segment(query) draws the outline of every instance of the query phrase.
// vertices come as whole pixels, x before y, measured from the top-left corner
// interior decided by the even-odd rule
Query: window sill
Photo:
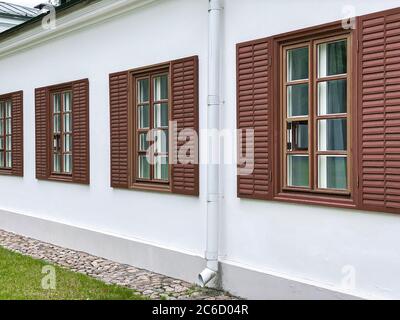
[[[154,191],[159,192],[170,193],[171,191],[170,185],[168,184],[163,184],[149,183],[137,182],[139,183],[135,183],[129,188],[133,190],[146,191]]]
[[[0,175],[10,176],[14,175],[12,173],[12,169],[0,169]]]
[[[282,189],[284,193],[288,193],[289,194],[294,192],[308,194],[308,195],[317,196],[329,196],[338,197],[336,196],[345,197],[350,197],[351,193],[349,191],[343,190],[323,189],[318,189],[314,190],[303,188],[289,187],[285,187]]]
[[[53,174],[48,177],[49,182],[50,181],[52,181],[65,182],[72,183],[73,181],[72,175],[57,175]]]
[[[324,206],[346,208],[353,209],[357,208],[353,198],[349,195],[342,195],[314,193],[309,193],[307,194],[299,192],[292,192],[282,191],[274,196],[273,200],[285,202],[289,202],[302,204],[319,205]]]

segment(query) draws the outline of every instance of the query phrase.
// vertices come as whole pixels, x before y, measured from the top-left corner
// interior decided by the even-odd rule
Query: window
[[[0,102],[0,169],[11,169],[12,167],[12,100],[4,100]]]
[[[137,169],[135,179],[138,182],[168,183],[169,179],[169,104],[169,75],[167,70],[155,72],[135,77],[135,94],[136,100],[135,104],[134,121],[136,125],[135,138],[136,153],[134,162],[137,163]]]
[[[254,129],[254,171],[250,174],[238,175],[238,197],[243,198],[282,201],[306,204],[313,204],[373,211],[399,213],[400,205],[400,129],[399,87],[400,75],[396,57],[398,49],[395,27],[400,24],[400,9],[396,8],[355,18],[357,29],[344,29],[341,21],[334,22],[237,44],[237,82],[238,128],[243,130]]]
[[[89,84],[87,79],[85,79],[63,84],[40,88],[36,89],[36,173],[37,179],[44,180],[55,180],[65,182],[71,182],[83,184],[89,184],[90,175],[89,170]]]
[[[282,122],[282,173],[283,189],[309,192],[334,193],[350,194],[350,176],[349,172],[350,164],[350,112],[349,85],[351,80],[349,70],[351,70],[349,49],[350,43],[348,35],[312,40],[292,45],[282,45],[282,102],[281,106]]]
[[[72,174],[72,96],[72,92],[70,91],[51,92],[51,100],[52,104],[51,107],[52,113],[51,117],[52,129],[52,140],[53,144],[52,153],[52,174]]]
[[[333,23],[242,43],[237,45],[237,78],[238,130],[253,130],[254,136],[253,172],[238,175],[238,197],[245,198],[331,205],[352,208],[357,205],[359,192],[357,172],[358,155],[353,152],[357,147],[358,128],[357,117],[353,117],[357,101],[356,86],[357,79],[354,75],[356,51],[355,38],[352,30],[343,30],[340,22]],[[242,148],[253,147],[252,143],[248,146],[242,142]]]
[[[111,139],[111,186],[114,188],[166,192],[184,195],[199,196],[198,135],[198,57],[194,56],[159,64],[110,74],[110,117]],[[184,148],[186,157],[181,161],[179,152],[182,145],[188,148]]]
[[[0,174],[3,175],[23,176],[23,92],[19,91],[3,95],[0,95]]]

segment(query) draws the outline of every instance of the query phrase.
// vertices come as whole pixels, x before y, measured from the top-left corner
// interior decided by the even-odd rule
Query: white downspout
[[[208,150],[207,179],[207,239],[206,258],[207,264],[206,269],[199,274],[198,279],[201,285],[204,286],[210,281],[217,276],[218,270],[219,224],[220,200],[220,188],[219,183],[220,171],[219,156],[220,152],[219,141],[220,115],[220,60],[221,38],[221,21],[223,8],[220,0],[209,0],[209,54],[208,61],[208,109],[207,109],[209,137],[207,142]]]

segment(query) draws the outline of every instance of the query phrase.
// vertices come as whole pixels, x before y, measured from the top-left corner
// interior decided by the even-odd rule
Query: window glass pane
[[[140,129],[149,128],[150,124],[149,107],[149,105],[138,106],[138,126]]]
[[[342,113],[347,113],[347,80],[335,80],[333,81],[320,82],[318,85],[318,114],[321,115],[333,114]]]
[[[168,127],[168,104],[166,103],[162,103],[160,104],[155,104],[154,107],[154,126],[155,128],[159,128]]]
[[[6,149],[7,151],[11,151],[12,149],[12,143],[11,136],[7,136],[6,139]]]
[[[330,119],[326,120],[318,120],[318,147],[319,151],[343,151],[347,150],[347,119]]]
[[[4,151],[0,151],[0,167],[4,167],[3,168],[5,167],[4,158]]]
[[[13,167],[12,166],[12,153],[10,152],[6,152],[6,166],[4,167],[9,168]]]
[[[0,138],[0,150],[4,150],[4,138],[2,138],[4,137]]]
[[[7,118],[9,119],[6,119],[6,134],[11,134],[12,130],[12,127],[11,118]]]
[[[309,108],[309,89],[308,84],[300,84],[298,85],[288,86],[287,98],[288,112],[288,117],[303,116],[307,116]]]
[[[53,136],[53,152],[57,152],[57,148],[58,144],[57,145],[58,139],[57,141],[57,136]]]
[[[141,79],[143,80],[138,80],[137,84],[138,84],[137,92],[138,98],[138,103],[142,103],[149,102],[149,80],[147,79]]]
[[[64,121],[64,132],[72,132],[72,115],[71,113],[67,113],[63,115]]]
[[[70,154],[65,154],[64,157],[63,162],[64,160],[64,173],[71,173],[72,171],[72,155]]]
[[[164,100],[168,99],[168,76],[166,75],[161,75],[163,76],[158,76],[154,78],[154,101],[157,101]]]
[[[60,135],[58,134],[53,136],[53,152],[57,152],[61,151],[59,149],[61,148],[60,144],[61,138],[60,140]]]
[[[63,149],[65,149],[62,151],[67,152],[71,152],[72,150],[72,138],[71,134],[65,134],[64,137],[64,145]]]
[[[138,177],[141,179],[150,179],[150,165],[147,159],[147,156],[145,155],[139,155],[138,168]]]
[[[155,157],[155,163],[154,167],[155,173],[154,171],[155,179],[160,180],[168,180],[168,174],[169,170],[168,165],[168,157],[162,156],[159,156]]]
[[[55,114],[53,117],[53,133],[60,133],[61,127],[60,114]]]
[[[318,157],[318,170],[319,168],[318,178],[319,188],[324,189],[347,189],[347,158],[342,156],[328,156],[324,155]]]
[[[0,136],[3,136],[4,134],[4,119],[0,119]]]
[[[320,78],[334,75],[343,74],[347,73],[347,40],[335,41],[337,42],[326,43],[318,45],[318,74]]]
[[[55,113],[59,113],[61,110],[61,94],[59,93],[53,95],[53,112]]]
[[[168,132],[164,130],[158,130],[154,132],[155,136],[155,152],[160,153],[167,153],[168,151]]]
[[[3,119],[4,117],[4,109],[5,111],[4,106],[5,105],[4,102],[0,102],[0,119]]]
[[[288,129],[287,136],[288,141],[287,142],[287,148],[289,151],[304,150],[308,150],[308,141],[309,143],[308,137],[309,139],[308,132],[308,122],[306,121],[295,121],[297,122],[288,123],[287,125]]]
[[[303,48],[292,49],[287,51],[287,72],[288,82],[298,80],[308,79],[309,75],[309,50],[307,46]]]
[[[147,133],[140,133],[139,136],[139,151],[147,151],[147,150],[149,147],[149,142],[147,140]]]
[[[11,117],[12,109],[11,111],[12,107],[11,109],[11,103],[12,102],[8,101],[5,103],[6,109],[6,117],[9,118]]]
[[[309,187],[309,157],[300,155],[288,155],[288,186],[301,187]]]
[[[53,171],[57,173],[60,173],[61,171],[61,155],[59,154],[53,154]]]
[[[64,112],[68,112],[72,111],[72,96],[71,92],[66,92],[63,94],[64,100]]]

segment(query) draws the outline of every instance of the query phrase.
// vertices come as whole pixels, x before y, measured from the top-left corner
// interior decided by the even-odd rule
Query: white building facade
[[[193,282],[204,268],[207,237],[207,166],[202,160],[199,166],[199,196],[139,189],[129,190],[111,187],[110,96],[109,75],[126,70],[132,70],[188,57],[198,56],[198,121],[200,131],[207,128],[209,37],[209,0],[126,0],[120,1],[102,0],[57,15],[56,29],[43,29],[40,22],[9,37],[0,38],[0,97],[8,93],[23,91],[23,176],[0,175],[0,228],[63,246],[79,250]],[[245,298],[268,299],[289,299],[400,298],[400,250],[396,244],[400,239],[400,209],[393,207],[385,212],[323,204],[308,204],[303,201],[248,199],[238,196],[237,166],[234,162],[220,165],[220,187],[221,191],[218,259],[220,264],[218,285],[231,293]],[[283,0],[226,0],[222,2],[221,53],[220,128],[234,133],[238,125],[237,66],[237,44],[342,20],[346,16],[360,16],[398,7],[398,1],[352,0],[345,1]],[[90,183],[83,184],[37,179],[37,157],[35,119],[35,89],[74,81],[88,78],[90,157]],[[207,151],[207,144],[201,139],[199,153],[203,161]],[[234,147],[230,155],[236,160]]]

